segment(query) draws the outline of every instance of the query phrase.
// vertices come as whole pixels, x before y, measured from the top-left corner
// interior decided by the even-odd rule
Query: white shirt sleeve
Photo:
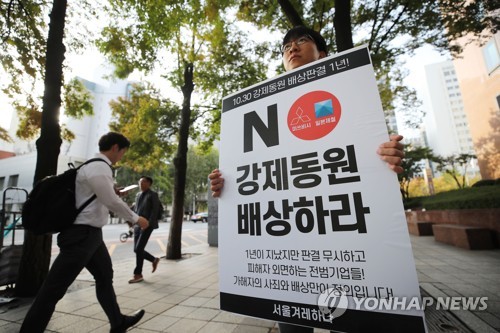
[[[103,172],[95,175],[90,176],[87,178],[89,186],[93,193],[98,197],[95,199],[102,203],[109,210],[128,221],[137,222],[140,217],[132,211],[124,201],[117,196],[114,190],[114,183],[109,167],[102,163],[96,168],[108,168],[107,172]]]
[[[82,211],[76,219],[75,224],[85,224],[97,227],[101,227],[107,223],[108,212],[111,211],[127,221],[137,222],[140,216],[134,213],[122,199],[118,197],[114,191],[114,185],[111,168],[103,162],[97,161],[84,166],[78,171],[76,183],[76,194],[77,208],[95,193],[96,199]],[[105,159],[105,157],[97,156]]]

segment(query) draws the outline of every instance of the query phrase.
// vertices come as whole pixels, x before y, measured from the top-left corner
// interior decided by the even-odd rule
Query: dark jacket
[[[158,222],[157,218],[159,213],[160,207],[160,201],[157,193],[149,189],[144,192],[137,193],[135,202],[134,207],[134,211],[140,216],[146,218],[149,222],[149,227],[156,229],[158,228]],[[143,198],[140,197],[143,196]]]

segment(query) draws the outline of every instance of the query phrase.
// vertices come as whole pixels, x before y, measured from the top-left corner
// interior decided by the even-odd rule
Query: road
[[[119,239],[120,234],[128,231],[128,226],[125,224],[108,224],[103,229],[103,233],[104,239],[113,260],[117,260],[124,259],[130,256],[134,256],[133,247],[133,237],[122,243]],[[190,221],[183,221],[182,240],[182,249],[187,248],[194,245],[207,244],[207,223],[194,223]],[[155,256],[165,256],[168,238],[170,223],[160,223],[159,228],[153,232],[147,245],[146,250]]]
[[[103,227],[103,237],[113,261],[118,261],[134,255],[133,248],[133,238],[129,238],[126,242],[122,243],[119,239],[120,234],[128,231],[128,226],[125,224],[109,224]],[[192,246],[202,244],[207,244],[207,223],[194,223],[190,221],[184,221],[182,232],[182,246],[183,250]],[[160,223],[159,228],[153,232],[147,245],[146,250],[155,256],[165,256],[169,233],[170,223]],[[24,237],[23,230],[18,228],[15,232],[15,244],[22,244]],[[52,254],[51,259],[53,260],[59,251],[56,242],[57,235],[53,235]],[[4,246],[10,245],[12,241],[12,236],[10,233],[4,240]]]

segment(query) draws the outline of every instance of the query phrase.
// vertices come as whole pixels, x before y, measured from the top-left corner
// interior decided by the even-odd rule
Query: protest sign
[[[231,95],[223,100],[220,159],[220,169],[225,179],[225,186],[219,201],[219,270],[221,309],[250,316],[314,327],[352,332],[385,326],[384,332],[425,332],[423,312],[419,309],[374,309],[367,303],[353,302],[360,299],[388,299],[392,297],[419,297],[419,287],[397,177],[376,154],[378,146],[389,139],[368,49],[361,47],[314,62]]]

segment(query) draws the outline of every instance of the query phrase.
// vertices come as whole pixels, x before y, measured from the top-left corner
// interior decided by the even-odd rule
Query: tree
[[[263,79],[265,67],[259,57],[263,51],[247,42],[231,23],[227,22],[227,10],[233,1],[202,1],[194,0],[182,2],[152,1],[145,3],[128,0],[117,1],[113,0],[108,12],[113,22],[104,29],[102,38],[99,43],[101,49],[116,67],[116,76],[125,77],[135,69],[147,72],[155,70],[167,70],[165,75],[174,87],[181,90],[183,96],[176,135],[178,140],[177,151],[173,161],[175,169],[174,178],[174,204],[167,248],[167,259],[177,259],[181,257],[181,238],[186,179],[188,142],[189,134],[193,132],[192,125],[196,118],[204,116],[209,119],[212,112],[218,108],[222,96]],[[195,86],[200,94],[199,99],[206,105],[198,105],[193,108],[192,99]]]
[[[8,133],[4,128],[0,127],[0,140],[2,140],[8,142],[13,142],[12,138],[10,137]]]
[[[396,109],[405,115],[405,121],[410,125],[416,125],[422,115],[415,91],[404,86],[403,81],[406,74],[402,71],[399,56],[404,54],[411,55],[414,50],[425,44],[430,44],[442,51],[449,50],[455,55],[461,51],[461,46],[449,42],[470,33],[479,40],[485,34],[490,34],[498,31],[500,21],[497,15],[491,15],[499,9],[498,1],[489,0],[448,0],[438,1],[376,0],[362,1],[340,0],[314,0],[305,2],[296,0],[282,0],[271,4],[264,0],[245,0],[240,3],[238,17],[246,21],[255,23],[258,27],[278,31],[284,31],[295,25],[306,25],[323,34],[332,52],[339,52],[350,48],[354,45],[368,44],[378,80],[384,109],[390,113]],[[354,43],[353,36],[357,39]]]
[[[198,198],[201,194],[204,198],[208,192],[208,184],[207,175],[218,166],[219,158],[218,152],[211,147],[207,152],[201,147],[191,147],[188,151],[188,163],[186,189],[186,201],[189,205],[190,201],[196,205],[193,210],[193,214],[199,210],[197,204]]]
[[[408,144],[405,148],[405,157],[402,162],[401,166],[402,166],[404,171],[398,175],[398,179],[400,184],[400,188],[404,201],[410,198],[409,192],[410,182],[418,175],[425,171],[422,163],[418,163],[424,160],[434,160],[435,158],[431,149],[427,147],[414,147]]]
[[[170,159],[176,148],[176,142],[171,138],[177,135],[179,107],[172,101],[161,96],[160,92],[149,83],[134,85],[128,97],[120,97],[115,101],[109,102],[114,119],[109,125],[111,130],[121,133],[131,140],[133,144],[121,161],[120,165],[126,165],[139,173],[157,169],[164,165],[165,161]]]
[[[109,125],[112,130],[122,133],[133,143],[120,163],[120,168],[117,173],[116,182],[121,185],[136,183],[141,175],[148,175],[153,177],[154,181],[153,188],[160,193],[161,202],[171,202],[171,196],[173,184],[167,164],[176,148],[176,143],[172,138],[177,133],[179,108],[174,102],[161,96],[160,92],[148,83],[134,85],[128,97],[124,98],[120,97],[115,101],[109,102],[114,119]],[[125,199],[132,205],[131,197],[127,195]]]
[[[43,109],[41,117],[41,134],[36,143],[37,149],[37,162],[35,172],[34,183],[46,176],[55,174],[57,170],[57,161],[62,140],[60,136],[59,111],[61,105],[62,65],[64,58],[65,48],[63,42],[67,0],[54,0],[50,18],[50,26],[47,44],[45,71],[45,91],[43,101]],[[50,261],[50,255],[52,235],[35,236],[32,232],[26,231],[23,246],[23,251],[16,288],[16,295],[31,296],[36,294],[47,274]]]
[[[2,82],[2,91],[10,100],[20,119],[19,125],[15,135],[21,139],[30,140],[40,135],[42,116],[44,87],[43,83],[45,79],[47,50],[47,35],[52,25],[47,26],[46,18],[48,13],[60,4],[55,2],[26,0],[28,1],[10,0],[0,4],[0,21],[2,42],[0,48],[0,56],[3,70],[8,77],[6,81]],[[67,24],[69,28],[64,35],[66,46],[74,50],[85,46],[85,40],[90,40],[89,36],[84,25],[80,23],[97,12],[99,6],[82,1],[79,6],[74,6],[75,10],[65,13],[65,21],[68,15],[72,20]],[[87,104],[89,100],[89,95],[81,93],[83,88],[73,82],[64,83],[64,77],[61,81],[63,98],[63,105],[67,116],[78,118],[92,114],[92,108],[76,109],[72,106]],[[74,134],[63,125],[61,125],[61,138],[70,141],[74,138]],[[0,139],[5,131],[0,128]],[[78,30],[74,28],[74,24],[79,24]],[[82,31],[80,35],[75,31]],[[59,58],[64,61],[64,56]]]
[[[47,41],[45,37],[46,29],[45,17],[51,3],[43,2],[11,0],[0,5],[0,22],[2,29],[2,45],[0,51],[3,69],[10,77],[9,83],[1,91],[11,98],[20,118],[20,127],[15,134],[20,138],[30,139],[40,135],[36,143],[37,149],[37,161],[34,180],[36,182],[46,176],[55,174],[57,170],[57,162],[62,138],[72,139],[71,133],[59,125],[59,115],[62,102],[61,93],[63,82],[63,64],[66,48],[63,44],[67,4],[67,0],[53,0],[50,12],[50,19]],[[47,273],[50,262],[51,236],[36,236],[27,231],[23,245],[23,250],[16,289],[17,295],[30,296],[36,294]],[[88,95],[82,90],[82,86],[74,82],[66,89],[65,102],[75,102],[67,105],[67,113],[83,114],[89,111]],[[40,81],[44,82],[42,103],[38,95]],[[71,96],[82,98],[77,102],[72,100]]]
[[[476,159],[476,155],[463,153],[464,154],[455,154],[445,157],[440,157],[436,158],[434,162],[437,162],[437,171],[447,174],[452,177],[459,189],[467,187],[466,176],[467,168],[471,161],[471,160]],[[460,167],[463,170],[459,170]]]

